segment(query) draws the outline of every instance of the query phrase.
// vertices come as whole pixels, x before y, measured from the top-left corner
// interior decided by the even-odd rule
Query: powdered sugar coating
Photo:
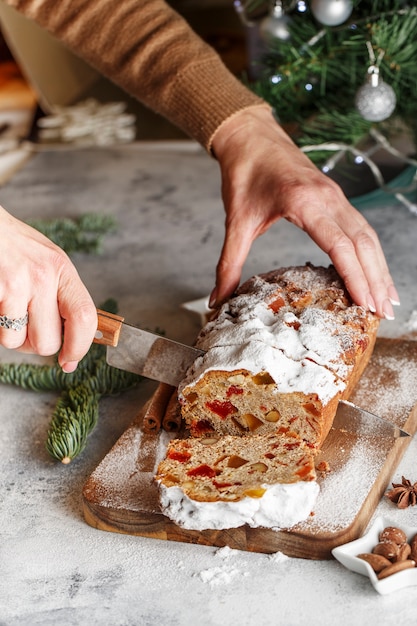
[[[344,389],[352,365],[349,361],[349,355],[355,351],[361,332],[361,324],[369,313],[363,308],[352,304],[340,279],[332,268],[317,268],[308,265],[296,268],[288,268],[253,277],[239,289],[237,295],[224,304],[215,319],[207,324],[198,337],[197,346],[207,353],[202,357],[198,358],[179,387],[180,401],[185,387],[196,383],[207,371],[214,370],[233,371],[243,369],[253,374],[265,371],[272,377],[280,393],[300,392],[308,395],[315,392],[324,404]]]
[[[291,527],[297,523],[306,519],[310,515],[319,493],[319,484],[315,481],[301,482],[289,484],[261,485],[267,490],[261,498],[246,497],[239,501],[229,502],[201,502],[188,498],[180,487],[167,487],[160,482],[160,502],[163,513],[180,526],[187,529],[194,530],[214,529],[219,530],[239,527],[246,524],[252,527],[262,527],[277,530]]]

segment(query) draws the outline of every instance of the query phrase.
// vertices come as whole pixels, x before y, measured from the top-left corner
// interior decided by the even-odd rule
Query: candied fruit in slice
[[[236,385],[232,385],[227,389],[226,396],[229,397],[233,395],[240,395],[244,393],[244,392],[243,388],[239,387]]]
[[[247,413],[243,415],[242,414],[241,419],[242,423],[246,425],[247,427],[251,432],[257,430],[260,426],[264,425],[263,424],[262,420],[261,420],[252,414],[251,413]]]
[[[285,301],[283,297],[279,296],[267,305],[274,313],[276,313],[285,305]]]
[[[294,330],[298,331],[301,325],[301,324],[298,320],[294,320],[292,321],[287,321],[286,324],[289,328],[290,327],[294,328]]]
[[[221,482],[217,482],[217,481],[213,479],[212,482],[215,487],[220,490],[221,489],[232,487],[234,483]]]
[[[259,487],[260,488],[255,488],[247,489],[244,493],[244,495],[253,498],[260,498],[265,494],[266,490],[265,488]]]
[[[320,416],[321,412],[320,411],[313,403],[309,402],[310,403],[305,403],[302,405],[304,410],[310,414],[314,416]]]
[[[287,426],[281,426],[277,431],[278,434],[285,434],[289,432],[289,427]]]
[[[294,442],[289,443],[284,443],[284,446],[283,446],[285,449],[290,451],[295,449],[299,447],[300,445],[300,441],[296,441]]]
[[[299,477],[303,479],[314,480],[314,477],[312,473],[310,464],[306,462],[301,468],[296,471],[296,473]]]
[[[191,457],[191,455],[189,452],[183,451],[174,450],[170,450],[167,455],[168,459],[177,461],[182,463],[186,463]]]
[[[171,483],[172,484],[177,484],[180,482],[178,477],[177,477],[171,473],[166,473],[163,478],[165,484]]]
[[[211,411],[216,414],[222,419],[226,419],[230,415],[237,412],[237,408],[229,401],[212,400],[212,401],[206,402],[206,407]]]
[[[242,466],[248,462],[247,460],[242,458],[237,455],[233,455],[229,457],[227,464],[228,467],[233,468],[238,468]]]
[[[365,352],[368,347],[369,343],[369,337],[368,337],[365,335],[362,336],[362,337],[358,339],[357,344],[362,352],[362,353]]]
[[[208,420],[194,420],[191,424],[192,435],[198,437],[208,433],[214,432],[214,429]]]
[[[210,466],[206,464],[202,464],[200,465],[195,467],[187,471],[187,475],[191,477],[203,477],[214,478],[217,474],[216,470]]]
[[[274,384],[274,380],[268,372],[260,372],[252,377],[254,384],[259,385],[265,385]]]

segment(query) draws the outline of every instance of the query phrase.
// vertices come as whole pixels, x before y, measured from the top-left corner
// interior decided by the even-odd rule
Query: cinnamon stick
[[[174,387],[165,383],[160,383],[148,404],[145,411],[142,424],[142,429],[148,433],[158,433],[161,428],[163,418],[169,401],[174,391]]]
[[[165,412],[162,422],[163,429],[169,432],[174,432],[176,433],[180,431],[182,424],[182,419],[181,412],[176,390],[172,394],[167,406]]]

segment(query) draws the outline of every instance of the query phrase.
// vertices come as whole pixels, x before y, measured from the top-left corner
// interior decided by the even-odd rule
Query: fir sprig
[[[102,246],[102,241],[105,234],[115,231],[116,227],[116,220],[111,216],[102,215],[92,213],[88,213],[74,219],[68,218],[40,219],[29,220],[28,224],[42,233],[50,239],[68,254],[75,252],[92,253],[97,254],[101,252]]]
[[[53,365],[15,364],[0,364],[0,383],[15,385],[25,389],[39,392],[50,391],[60,391],[61,393],[53,412],[49,429],[47,434],[46,447],[50,455],[64,463],[68,463],[84,450],[89,436],[96,426],[99,415],[99,401],[103,396],[114,395],[135,387],[140,383],[143,377],[108,366],[106,360],[106,347],[94,343],[87,354],[80,362],[76,371],[66,375],[59,366],[56,357]],[[114,313],[118,312],[115,300],[109,300],[99,308]]]
[[[91,348],[79,364],[75,372],[67,374],[62,371],[56,356],[52,365],[19,364],[13,363],[0,365],[0,383],[18,386],[23,389],[39,392],[54,391],[61,392],[53,412],[49,429],[47,434],[46,447],[51,456],[67,464],[84,450],[89,436],[97,424],[99,413],[99,401],[103,396],[116,394],[137,386],[142,379],[140,376],[111,367],[106,362],[106,347],[98,344],[92,344]],[[77,219],[63,218],[30,220],[29,224],[45,235],[69,254],[75,252],[100,253],[103,236],[107,233],[115,230],[116,223],[113,217],[87,213]],[[111,313],[117,313],[117,302],[110,298],[100,308]]]

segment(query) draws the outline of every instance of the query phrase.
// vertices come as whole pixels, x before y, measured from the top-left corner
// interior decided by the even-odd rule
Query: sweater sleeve
[[[144,104],[170,121],[209,150],[213,136],[221,124],[238,111],[253,106],[266,106],[265,102],[244,86],[225,66],[216,52],[194,32],[183,18],[162,0],[58,0],[3,0],[8,4],[39,24],[60,40],[72,51]]]

